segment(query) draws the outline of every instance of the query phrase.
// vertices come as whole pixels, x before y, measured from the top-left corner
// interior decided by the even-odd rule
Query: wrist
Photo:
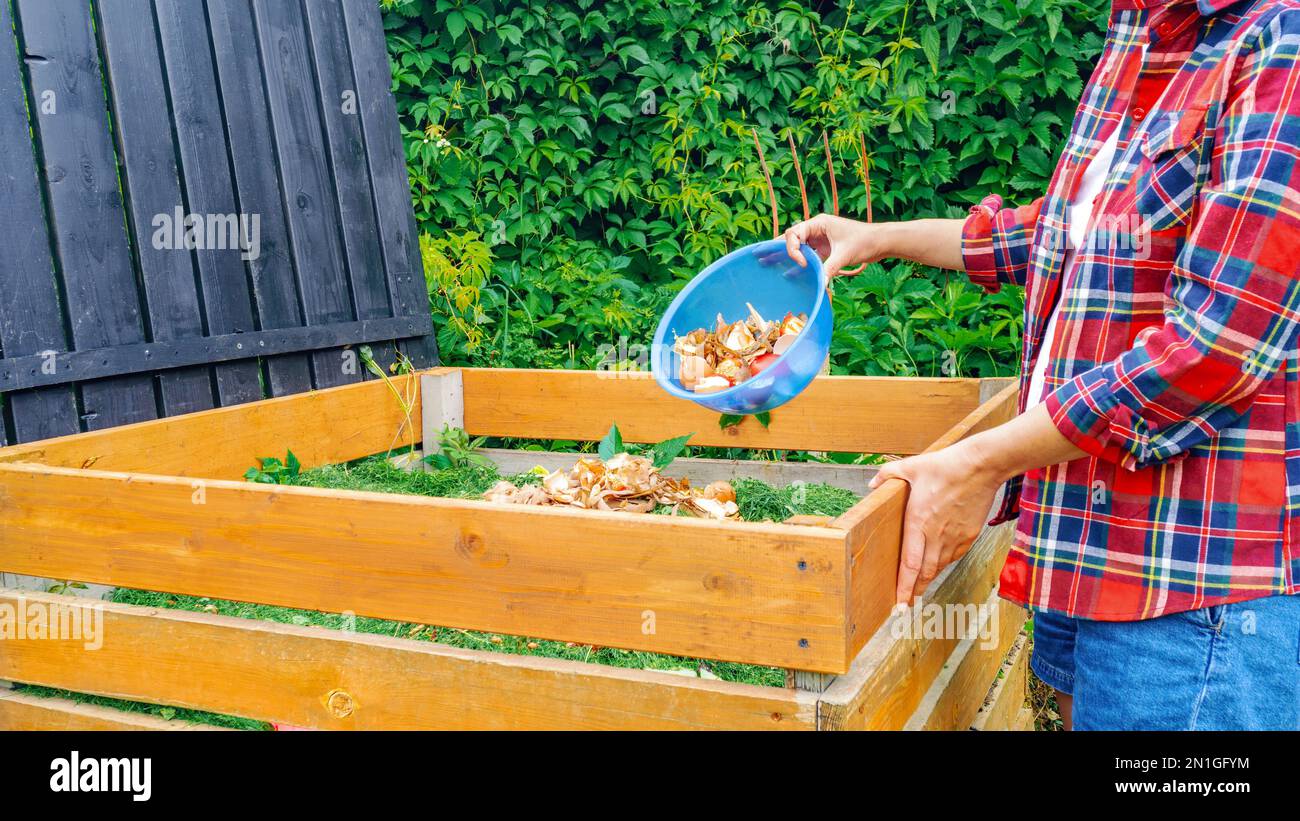
[[[978,481],[997,486],[1021,473],[1025,470],[1014,463],[1014,448],[1002,440],[1001,431],[995,428],[970,437],[961,443],[966,447],[970,471]]]

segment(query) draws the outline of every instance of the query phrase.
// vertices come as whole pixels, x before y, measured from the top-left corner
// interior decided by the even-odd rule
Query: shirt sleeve
[[[1214,136],[1210,182],[1198,194],[1187,241],[1175,261],[1168,286],[1164,325],[1145,329],[1119,358],[1081,373],[1046,397],[1045,404],[1059,430],[1082,450],[1131,470],[1172,460],[1212,438],[1247,412],[1263,387],[1295,351],[1300,305],[1300,82],[1300,16],[1283,12],[1263,27],[1259,41],[1242,55]]]
[[[973,207],[963,226],[962,237],[962,252],[964,267],[970,279],[990,293],[996,293],[1003,284],[1022,285],[1026,284],[1032,239],[1043,200],[1039,198],[1030,204],[1016,208],[1003,208],[1001,196],[989,195]]]

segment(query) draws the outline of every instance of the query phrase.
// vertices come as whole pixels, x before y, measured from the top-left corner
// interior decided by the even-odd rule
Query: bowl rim
[[[784,253],[788,250],[784,238],[760,241],[737,249],[716,260],[693,277],[674,299],[661,317],[652,344],[651,369],[656,382],[672,395],[702,404],[713,403],[726,398],[747,384],[749,380],[731,386],[721,391],[699,394],[678,386],[673,378],[659,368],[659,354],[668,331],[666,320],[675,310],[709,275],[741,254],[757,254],[769,247]],[[818,295],[805,327],[811,327],[815,320],[829,303],[828,287],[830,282],[820,258],[807,243],[803,243],[800,248],[818,280]],[[803,345],[807,334],[800,333],[787,350],[778,356],[778,363],[793,351]],[[797,262],[791,259],[791,264],[798,266]]]

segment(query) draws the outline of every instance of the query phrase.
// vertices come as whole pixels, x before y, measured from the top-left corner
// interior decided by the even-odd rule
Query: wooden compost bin
[[[935,582],[926,598],[936,604],[990,605],[997,642],[899,635],[891,611],[907,485],[891,480],[833,521],[817,524],[727,522],[250,483],[241,478],[255,458],[293,450],[307,468],[389,451],[407,419],[387,385],[373,381],[0,449],[0,572],[22,574],[787,668],[789,687],[762,687],[581,663],[452,648],[434,643],[120,604],[0,588],[0,605],[39,601],[103,611],[102,648],[88,651],[79,640],[0,641],[0,679],[317,728],[600,728],[706,729],[1010,728],[1024,724],[1023,610],[995,599],[994,584],[1011,536],[1010,527],[986,528],[970,553]],[[646,374],[441,368],[395,379],[399,392],[420,380],[414,425],[428,432],[451,422],[478,436],[596,440],[616,421],[626,441],[652,442],[694,431],[693,445],[907,454],[938,448],[1012,417],[1016,390],[1006,380],[822,377],[763,428],[754,421],[722,431],[715,415],[662,393]],[[164,721],[0,690],[0,728],[169,726]],[[775,482],[822,481],[864,491],[870,467],[681,459],[669,473],[753,475]],[[493,451],[502,464],[556,457]]]

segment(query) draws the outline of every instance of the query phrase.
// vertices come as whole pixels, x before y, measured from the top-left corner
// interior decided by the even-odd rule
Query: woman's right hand
[[[889,256],[884,242],[885,224],[870,224],[823,213],[808,220],[793,225],[784,234],[789,256],[803,268],[808,265],[800,246],[806,244],[812,247],[823,261],[823,265],[829,276],[843,275],[845,268],[854,268],[864,263],[872,263]]]

